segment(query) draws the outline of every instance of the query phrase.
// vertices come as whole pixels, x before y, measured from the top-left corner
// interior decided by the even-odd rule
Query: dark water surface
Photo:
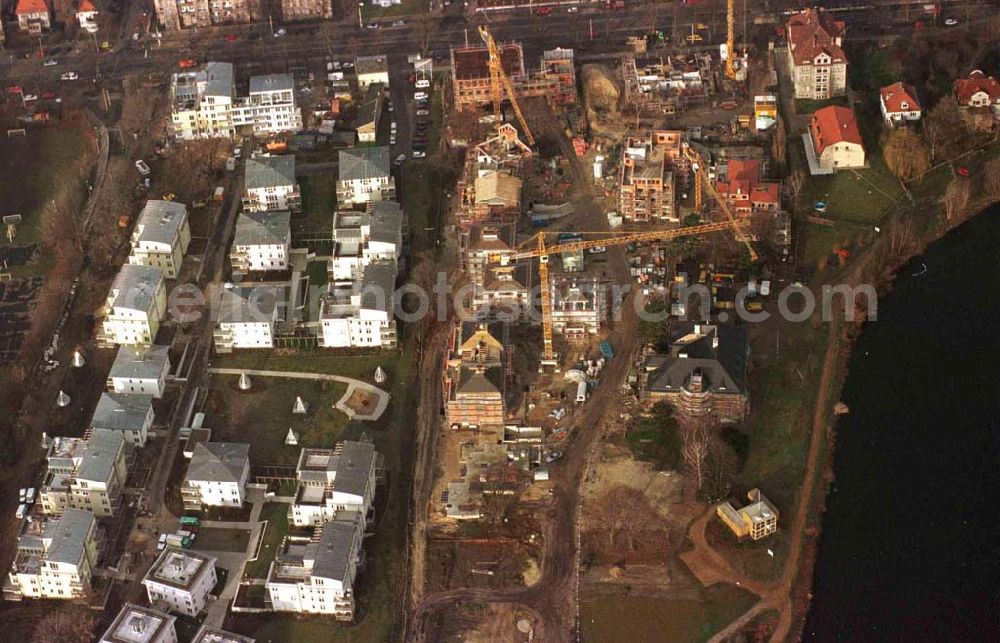
[[[838,423],[834,482],[823,523],[813,589],[814,599],[803,636],[812,641],[1000,641],[1000,374],[1000,206],[996,206],[929,247],[927,253],[902,268],[891,292],[879,300],[878,321],[867,324],[852,356],[843,398],[851,412]]]

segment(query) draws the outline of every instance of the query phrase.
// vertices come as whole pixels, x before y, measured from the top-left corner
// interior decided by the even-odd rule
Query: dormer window
[[[900,107],[901,105],[901,110],[906,111],[909,109],[909,106],[907,102],[906,101],[902,101]]]

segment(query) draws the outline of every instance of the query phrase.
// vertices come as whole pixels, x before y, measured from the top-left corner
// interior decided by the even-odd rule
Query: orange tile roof
[[[882,102],[889,113],[908,111],[920,111],[921,107],[917,98],[915,88],[900,81],[880,89],[880,93]],[[903,102],[907,102],[907,108],[902,107]]]
[[[810,124],[810,132],[817,155],[821,155],[827,146],[842,142],[848,142],[863,145],[861,137],[853,110],[847,107],[839,106],[829,106],[817,110],[814,114]]]
[[[45,0],[19,0],[15,13],[19,15],[43,13],[49,13],[49,8]]]
[[[747,195],[758,184],[760,172],[760,162],[755,159],[733,159],[728,162],[727,169],[727,182],[717,181],[716,188],[719,193],[724,195],[735,194]]]
[[[987,77],[981,70],[975,70],[969,74],[967,78],[958,79],[954,82],[956,99],[960,105],[967,105],[975,94],[979,92],[985,92],[989,97],[990,103],[1000,103],[1000,83],[995,77]]]
[[[756,204],[778,204],[780,199],[779,186],[777,183],[761,183],[754,187],[750,197],[751,203]]]
[[[80,4],[77,11],[78,13],[91,12],[97,12],[97,10],[93,3],[89,0],[81,0]]]
[[[838,43],[845,33],[845,22],[832,20],[825,11],[809,8],[790,17],[786,25],[786,36],[796,65],[811,64],[817,55],[824,51],[834,61],[846,61],[846,56]]]

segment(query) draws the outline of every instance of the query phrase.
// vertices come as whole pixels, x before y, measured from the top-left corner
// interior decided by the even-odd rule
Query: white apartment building
[[[26,522],[17,541],[17,552],[4,587],[4,596],[69,600],[83,597],[91,586],[92,573],[97,561],[96,521],[94,515],[87,511],[67,508],[61,516],[49,519]]]
[[[298,526],[317,526],[339,517],[345,512],[357,513],[363,526],[375,495],[378,456],[373,444],[365,442],[345,441],[333,449],[302,449],[296,470],[298,486],[291,514],[293,525]]]
[[[822,100],[847,94],[847,59],[842,47],[842,41],[845,31],[845,23],[831,18],[824,9],[808,8],[790,17],[786,25],[787,48],[796,98]]]
[[[190,643],[255,643],[254,639],[249,637],[233,633],[219,628],[203,625],[194,638]]]
[[[253,212],[299,210],[301,202],[300,192],[295,176],[295,155],[282,155],[280,156],[256,156],[246,161],[245,171],[244,190],[242,200],[244,212]]]
[[[197,616],[206,607],[207,598],[217,581],[215,566],[217,559],[207,555],[174,547],[167,546],[146,574],[142,582],[146,589],[149,602],[154,605],[159,600],[169,606],[170,610],[192,617]]]
[[[169,615],[150,608],[137,606],[130,603],[125,603],[112,623],[100,639],[98,643],[174,643],[178,642],[175,626],[176,618]]]
[[[246,496],[246,484],[249,477],[249,444],[214,442],[196,444],[181,490],[181,494],[185,509],[198,511],[207,506],[241,507]]]
[[[396,268],[392,262],[372,262],[364,267],[362,279],[343,285],[334,284],[321,303],[320,320],[320,345],[328,348],[349,347],[394,347],[396,343],[396,322],[394,316],[394,303]]]
[[[284,271],[290,267],[289,256],[291,239],[290,224],[290,212],[246,212],[241,214],[237,220],[234,238],[230,253],[230,260],[234,271],[246,273],[251,272]]]
[[[104,392],[101,396],[90,422],[90,428],[121,432],[131,444],[140,447],[145,446],[148,436],[148,432],[154,421],[153,396],[149,395],[112,393]]]
[[[61,438],[54,440],[49,452],[49,464],[45,482],[40,490],[40,500],[43,513],[50,515],[59,515],[69,508],[89,511],[98,517],[108,517],[117,513],[127,477],[126,442],[123,434],[116,431],[92,430],[87,439]]]
[[[339,620],[351,621],[354,613],[353,583],[363,562],[363,527],[359,520],[328,522],[318,529],[321,533],[311,539],[302,537],[287,537],[270,568],[266,585],[269,601],[274,611],[332,615]]]
[[[369,205],[369,212],[361,213],[349,211],[336,213],[334,217],[332,237],[334,244],[332,257],[328,262],[328,270],[331,281],[340,281],[358,279],[362,276],[363,268],[374,261],[390,261],[396,264],[402,252],[403,229],[404,217],[400,205],[394,201],[379,201]]]
[[[303,126],[302,115],[295,98],[294,79],[291,74],[274,74],[251,77],[249,83],[249,96],[238,100],[235,105],[233,116],[233,123],[237,128],[249,126],[254,135],[261,135],[300,130]]]
[[[172,123],[175,137],[186,140],[203,138],[232,137],[241,129],[256,136],[301,129],[302,117],[294,96],[294,80],[290,74],[251,77],[248,97],[237,97],[234,82],[233,67],[231,63],[209,62],[200,69],[177,73],[172,76],[171,89]]]
[[[388,146],[347,149],[339,151],[339,173],[337,185],[338,208],[348,209],[375,201],[394,200],[396,195],[394,178],[391,174]]]
[[[121,346],[118,350],[108,376],[106,389],[111,393],[149,395],[160,399],[166,390],[166,382],[171,366],[169,358],[169,347],[165,345],[153,345],[148,347],[128,346]]]
[[[355,59],[355,72],[359,87],[363,92],[372,84],[379,83],[386,87],[389,87],[389,77],[387,57],[384,55],[375,55],[371,56],[360,56]]]
[[[234,349],[247,348],[272,348],[274,344],[274,330],[279,317],[279,306],[282,288],[270,285],[246,286],[237,286],[226,283],[222,289],[218,309],[214,339],[216,352],[230,352]]]
[[[100,339],[109,344],[148,346],[152,344],[166,313],[166,292],[162,270],[153,267],[124,264],[112,284],[107,297],[101,335]]]
[[[180,203],[160,200],[149,200],[142,209],[132,235],[131,241],[132,249],[128,259],[129,264],[159,268],[166,279],[176,278],[179,272],[191,238],[186,206]]]

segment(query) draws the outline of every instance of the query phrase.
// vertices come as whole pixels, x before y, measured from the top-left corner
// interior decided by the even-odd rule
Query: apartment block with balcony
[[[287,271],[290,267],[289,256],[291,242],[290,213],[286,211],[251,212],[241,213],[237,220],[235,233],[230,252],[230,261],[234,271],[243,273],[258,272]]]
[[[217,442],[196,443],[181,489],[181,497],[186,510],[199,511],[206,507],[241,507],[246,497],[246,486],[249,476],[249,444]]]
[[[295,155],[281,155],[279,156],[256,156],[246,161],[244,177],[244,190],[242,200],[244,212],[289,211],[298,211],[301,206],[301,196],[295,173]]]
[[[57,515],[62,513],[68,508],[89,511],[98,517],[114,516],[118,512],[127,477],[127,449],[125,437],[121,432],[98,429],[90,431],[86,439],[60,438],[54,441],[49,453],[49,465],[44,483],[40,490],[41,509],[46,515]]]
[[[275,327],[279,319],[279,313],[284,297],[285,288],[271,285],[245,286],[237,286],[226,283],[221,291],[214,334],[214,345],[217,352],[230,352],[235,349],[270,348],[274,346]]]
[[[104,318],[99,339],[102,343],[124,345],[151,345],[166,314],[166,292],[163,274],[159,268],[126,264],[121,267],[113,282],[107,297]]]
[[[349,209],[359,206],[363,206],[371,202],[395,200],[396,196],[395,180],[390,171],[389,148],[384,146],[341,150],[339,154],[339,173],[337,185],[337,196],[338,208]]]
[[[351,211],[338,212],[334,215],[332,237],[334,245],[332,255],[328,262],[328,272],[331,281],[336,282],[362,279],[365,266],[377,261],[397,264],[402,252],[404,221],[405,217],[399,204],[393,201],[379,201],[369,204],[367,211],[363,213]]]
[[[268,135],[277,133],[299,131],[303,126],[302,113],[295,96],[295,83],[292,74],[272,74],[270,75],[254,76],[249,79],[249,92],[247,96],[239,98],[234,104],[233,122],[236,127],[249,127],[254,135]]]
[[[191,617],[196,617],[205,609],[209,595],[217,581],[216,558],[193,551],[167,546],[147,572],[142,582],[147,592],[148,601],[152,604],[163,604],[172,611]]]
[[[396,266],[393,261],[372,261],[363,267],[361,278],[348,283],[333,284],[321,303],[320,316],[320,345],[327,348],[358,347],[374,347],[391,348],[396,345],[395,294]]]
[[[96,566],[98,554],[96,518],[90,511],[67,508],[61,516],[25,522],[17,541],[17,551],[3,589],[4,597],[10,599],[34,598],[68,600],[83,598],[90,590],[93,571]]]
[[[121,432],[128,442],[139,447],[145,446],[148,437],[148,433],[154,419],[153,396],[137,394],[125,394],[104,392],[101,396],[90,422],[90,428]]]
[[[618,194],[619,212],[626,220],[640,222],[661,221],[680,222],[675,207],[675,183],[674,166],[681,163],[681,133],[676,131],[654,130],[647,136],[628,136],[623,149]]]
[[[295,500],[290,509],[291,522],[296,526],[319,526],[326,522],[343,517],[346,512],[357,514],[362,526],[366,524],[375,494],[378,472],[384,466],[372,443],[345,440],[333,449],[302,448],[296,470],[298,483]]]
[[[149,395],[155,398],[162,397],[166,389],[168,376],[171,368],[169,356],[169,347],[164,345],[154,345],[149,347],[133,346],[121,346],[118,350],[109,372],[106,387],[108,391],[120,394],[128,394]]]
[[[167,279],[176,278],[179,272],[191,238],[186,206],[180,203],[160,200],[148,200],[142,210],[133,231],[131,241],[132,249],[128,259],[130,264],[159,268]]]

